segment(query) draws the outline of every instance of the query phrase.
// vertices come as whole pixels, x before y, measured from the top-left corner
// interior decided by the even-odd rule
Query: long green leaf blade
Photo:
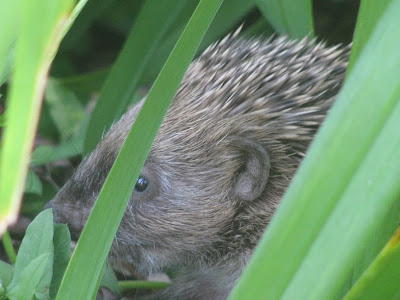
[[[362,0],[360,6],[354,36],[352,49],[347,72],[351,70],[356,60],[359,56],[363,48],[367,42],[372,32],[380,18],[387,6],[392,0],[382,0],[378,1],[372,0]]]
[[[8,13],[3,13],[0,19],[0,86],[2,85],[10,72],[14,57],[14,44],[19,27],[21,12],[19,8],[21,0],[10,1],[4,0],[0,0],[0,12],[6,12]]]
[[[73,5],[73,0],[53,1],[49,0],[43,1],[24,0],[21,6],[21,24],[16,46],[15,71],[6,113],[7,120],[1,152],[0,179],[0,235],[4,230],[5,226],[15,220],[20,203],[20,199],[23,192],[29,159],[40,109],[41,100],[49,67],[60,41],[61,29],[64,22],[70,13]]]
[[[397,131],[400,126],[400,84],[392,97],[396,100],[397,104],[379,135],[362,163],[321,231],[285,293],[282,299],[293,299],[297,296],[301,299],[333,299],[347,278],[351,275],[358,258],[363,254],[365,246],[379,227],[381,222],[392,208],[394,201],[400,202],[400,158],[398,150],[400,146],[400,136]],[[380,299],[388,299],[384,297]]]
[[[308,154],[287,192],[264,237],[255,252],[254,256],[237,287],[232,294],[232,299],[255,298],[277,299],[281,297],[298,270],[320,231],[357,170],[399,99],[395,97],[399,93],[400,69],[400,57],[397,52],[400,47],[400,40],[396,37],[400,36],[400,20],[396,14],[400,8],[400,1],[396,0],[388,8],[383,19],[379,23],[340,93],[336,102],[312,145]],[[312,277],[322,275],[313,273],[307,275]]]
[[[400,298],[400,242],[400,229],[398,229],[386,246],[358,281],[344,298],[344,300],[372,300],[391,299],[395,300]]]
[[[137,87],[142,74],[147,63],[159,44],[162,37],[172,23],[173,20],[184,6],[183,0],[146,0],[121,52],[102,88],[98,102],[93,112],[85,138],[84,150],[85,154],[91,151],[96,145],[101,138],[105,131],[107,131],[115,120],[119,119],[129,104]]]
[[[97,287],[99,277],[104,262],[138,176],[162,120],[186,70],[190,63],[207,29],[223,0],[201,0],[182,35],[153,86],[143,106],[126,139],[95,204],[91,214],[78,242],[57,295],[57,299],[90,299]],[[102,233],[98,229],[98,224],[102,224]],[[108,201],[111,197],[117,201],[112,202]]]
[[[295,38],[301,38],[308,35],[313,35],[312,5],[310,0],[298,0],[294,1],[290,0],[256,0],[254,1],[262,13],[275,29],[279,33],[288,35]]]

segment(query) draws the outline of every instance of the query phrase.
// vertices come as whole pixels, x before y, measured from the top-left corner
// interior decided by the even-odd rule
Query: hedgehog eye
[[[138,177],[134,190],[138,192],[144,192],[147,188],[149,184],[147,179],[145,177],[141,176]]]

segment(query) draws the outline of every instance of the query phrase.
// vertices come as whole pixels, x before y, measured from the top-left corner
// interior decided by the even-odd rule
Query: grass
[[[298,37],[313,35],[313,14],[310,1],[257,1],[225,0],[218,12],[222,1],[202,0],[196,10],[194,4],[187,1],[162,1],[148,0],[135,3],[104,3],[101,7],[81,1],[73,8],[71,1],[0,1],[0,9],[10,11],[0,22],[0,75],[0,84],[6,82],[8,89],[0,90],[7,98],[5,128],[1,146],[0,187],[0,229],[4,230],[11,221],[16,219],[23,192],[36,195],[41,201],[55,192],[43,178],[32,187],[24,185],[28,167],[50,166],[54,161],[88,153],[96,144],[106,129],[123,113],[127,106],[141,98],[140,88],[145,83],[155,81],[101,192],[62,280],[62,272],[52,276],[53,267],[65,262],[69,238],[65,228],[56,230],[54,240],[42,233],[36,235],[46,239],[46,249],[39,251],[40,243],[27,234],[31,246],[19,253],[14,266],[0,261],[0,294],[9,298],[33,295],[51,281],[51,293],[42,297],[54,296],[61,281],[57,299],[92,299],[96,293],[98,285],[116,286],[114,276],[101,280],[106,257],[124,210],[158,127],[191,60],[210,43],[236,28],[245,21],[244,35],[257,36],[267,30],[266,20],[276,32]],[[231,299],[340,299],[378,299],[396,297],[399,293],[397,267],[400,255],[397,235],[382,249],[395,230],[400,208],[399,198],[400,160],[397,154],[400,143],[398,132],[400,116],[400,59],[398,55],[400,27],[396,12],[400,11],[400,0],[373,1],[364,0],[361,4],[347,78],[335,104],[316,138],[245,272],[231,295]],[[95,68],[93,72],[79,74],[77,69],[96,53],[86,41],[90,39],[97,23],[123,35],[114,64]],[[40,136],[57,142],[55,147],[43,146],[36,148],[33,162],[29,163],[45,87],[47,89],[38,131]],[[6,233],[3,240],[11,262],[15,261],[11,242]],[[98,103],[91,114],[86,113],[94,93],[100,93]],[[147,282],[127,282],[119,286],[148,286]],[[41,280],[29,281],[35,275],[46,274]],[[41,207],[35,203],[25,200],[24,206]],[[53,69],[47,82],[48,69],[54,58]],[[29,287],[29,295],[20,290],[22,286]],[[22,253],[31,253],[37,255],[29,259]],[[36,226],[35,232],[45,226]],[[107,39],[103,30],[102,41]],[[159,75],[154,78],[166,61]]]

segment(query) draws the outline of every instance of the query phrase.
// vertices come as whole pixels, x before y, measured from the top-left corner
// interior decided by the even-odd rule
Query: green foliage
[[[59,82],[57,80],[49,79],[45,93],[45,97],[50,114],[59,132],[61,142],[64,142],[76,134],[80,128],[81,123],[85,116],[84,108],[76,94],[68,89]]]
[[[400,246],[399,241],[400,233],[400,229],[397,229],[396,233],[377,257],[345,297],[344,300],[355,300],[368,299],[372,300],[389,299],[399,299],[400,295],[399,281],[400,275]]]
[[[53,225],[53,218],[51,210],[47,209],[39,214],[29,226],[19,249],[17,258],[14,266],[8,264],[0,260],[0,295],[10,300],[31,299],[54,299],[69,261],[71,240],[69,231],[67,226],[63,224],[59,224]],[[116,294],[120,294],[120,288],[112,271],[107,265],[101,281],[101,286],[105,286]]]
[[[5,262],[0,260],[0,280],[1,284],[0,285],[2,289],[3,290],[5,294],[5,287],[9,285],[11,282],[13,276],[14,268],[13,266]],[[2,295],[0,291],[0,296]]]
[[[289,0],[253,0],[266,18],[272,25],[278,33],[288,35],[297,38],[301,38],[307,35],[313,36],[313,25],[311,0],[299,0],[295,1]]]
[[[52,276],[52,262],[54,253],[53,240],[53,220],[51,210],[46,210],[39,214],[37,218],[31,223],[27,230],[19,250],[16,261],[11,282],[7,287],[7,297],[10,299],[32,299],[34,294],[41,295],[41,297],[48,298],[48,290]]]
[[[20,7],[13,7],[19,10],[15,13],[21,18],[21,26],[17,26],[18,30],[15,52],[15,71],[7,108],[7,121],[3,139],[0,160],[0,234],[4,231],[6,225],[16,219],[17,211],[20,204],[20,198],[23,192],[24,184],[37,121],[39,117],[39,112],[43,90],[45,86],[47,72],[60,40],[60,24],[67,17],[72,7],[72,0],[66,0],[54,2],[50,0],[46,1],[20,1]],[[8,44],[8,35],[3,35],[0,40],[0,44]],[[37,15],[43,16],[37,23]],[[11,15],[15,12],[11,11]]]
[[[4,1],[0,1],[0,11],[5,12],[0,19],[0,87],[8,76],[10,71],[13,64],[14,54],[14,45],[20,23],[20,12],[18,8],[21,4],[21,0],[10,1],[6,1],[2,0]]]
[[[90,121],[85,140],[85,153],[89,152],[93,149],[100,139],[104,131],[108,130],[114,120],[119,119],[130,103],[144,69],[148,62],[152,54],[157,48],[164,34],[171,25],[173,20],[184,6],[186,1],[152,0],[146,0],[120,54],[106,80],[102,88],[100,96]]]
[[[197,1],[137,1],[131,2],[103,0],[81,1],[72,10],[72,1],[0,1],[0,10],[9,12],[0,21],[0,86],[12,75],[7,96],[6,117],[0,116],[7,128],[2,139],[0,177],[0,219],[13,219],[6,214],[11,210],[15,215],[21,193],[25,186],[25,204],[21,212],[33,217],[54,192],[54,186],[27,169],[42,96],[45,90],[44,115],[40,136],[54,139],[35,148],[30,163],[31,168],[51,169],[51,164],[89,152],[113,122],[120,117],[128,105],[144,97],[148,93],[142,86],[153,82],[163,64],[167,62],[151,90],[102,191],[64,277],[70,251],[70,236],[66,225],[51,226],[51,211],[40,213],[27,230],[14,267],[0,260],[0,297],[12,299],[46,299],[55,297],[59,288],[58,299],[88,299],[93,297],[99,284],[118,294],[123,290],[135,288],[163,288],[167,283],[134,281],[118,283],[112,271],[104,262],[130,194],[164,114],[190,61],[211,43],[244,23],[243,37],[251,37],[273,32],[267,22],[277,31],[296,38],[313,34],[311,1],[269,0],[225,0],[217,13],[221,0],[203,0],[195,12]],[[364,0],[361,4],[350,62],[351,70],[336,103],[317,137],[242,279],[232,295],[232,299],[340,299],[347,293],[346,299],[398,299],[399,263],[400,253],[396,237],[376,256],[396,227],[400,208],[398,181],[400,164],[397,152],[400,142],[397,132],[400,118],[400,59],[398,55],[400,26],[395,14],[400,10],[399,0],[372,1]],[[110,31],[117,32],[126,40],[115,62],[84,69],[85,74],[77,72],[86,61],[78,58],[91,46],[91,32],[100,23]],[[65,39],[55,59],[55,68],[50,80],[46,82],[47,70],[64,35]],[[6,250],[12,250],[11,242],[5,234]],[[100,98],[92,113],[93,99]]]
[[[33,171],[29,170],[27,175],[24,192],[26,193],[39,194],[39,196],[42,192],[43,186],[42,188],[42,183],[38,177]]]
[[[355,30],[351,55],[348,67],[348,71],[351,70],[355,62],[358,58],[363,48],[367,42],[369,38],[377,23],[386,9],[388,5],[392,0],[382,0],[378,1],[372,0],[363,0],[360,7],[359,11],[359,15],[357,23]]]
[[[52,270],[53,275],[51,281],[50,289],[49,294],[51,299],[54,299],[69,261],[71,239],[70,234],[68,228],[65,224],[55,224],[54,227],[53,245],[54,247],[54,258]]]

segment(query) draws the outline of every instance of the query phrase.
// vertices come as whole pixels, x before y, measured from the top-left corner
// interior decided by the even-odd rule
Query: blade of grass
[[[168,282],[156,281],[144,281],[136,280],[134,281],[119,281],[118,283],[120,287],[123,291],[127,291],[139,288],[142,289],[163,289],[167,287],[168,287],[169,283]]]
[[[229,32],[238,29],[232,26],[238,26],[242,18],[255,6],[251,1],[233,0],[225,0],[222,5],[210,26],[210,28],[206,34],[199,47],[196,54],[200,53],[213,42]],[[157,52],[152,55],[151,59],[151,63],[143,74],[142,82],[152,82],[166,60],[173,47],[181,34],[189,17],[185,18],[187,16],[182,16],[181,23],[168,33],[162,42]],[[189,1],[188,3],[194,3]]]
[[[279,33],[288,35],[295,38],[301,38],[308,35],[313,36],[313,30],[312,5],[310,0],[299,0],[295,1],[289,0],[254,0],[254,1],[262,13],[268,21],[275,29]]]
[[[34,1],[26,0],[21,3],[21,24],[16,47],[15,72],[7,105],[7,118],[1,154],[0,177],[0,235],[7,225],[15,221],[24,187],[25,179],[35,132],[39,115],[40,107],[48,70],[60,41],[60,35],[63,24],[71,11],[73,0],[53,1]],[[40,15],[40,21],[37,20]]]
[[[6,12],[8,13],[3,13],[0,19],[0,86],[2,85],[10,72],[14,57],[14,44],[19,26],[20,20],[20,0],[10,1],[4,0],[0,0],[0,12]]]
[[[129,104],[138,85],[141,76],[152,54],[157,48],[163,36],[177,15],[184,6],[183,2],[179,0],[146,0],[121,52],[110,72],[101,91],[97,104],[92,114],[86,135],[84,145],[84,154],[89,153],[96,145],[103,135],[110,127],[115,120],[119,119]]]
[[[367,153],[398,100],[394,96],[398,92],[400,77],[400,57],[397,52],[400,47],[400,21],[396,14],[400,7],[400,0],[395,0],[387,10],[384,18],[380,21],[344,86],[308,153],[269,226],[254,255],[232,295],[232,299],[254,298],[261,297],[269,299],[277,299],[281,297],[301,265],[314,241]]]
[[[97,287],[97,278],[99,278],[102,267],[112,243],[113,238],[123,214],[140,171],[154,138],[171,101],[205,33],[223,0],[201,0],[184,31],[149,93],[148,97],[134,123],[108,176],[90,215],[86,225],[81,235],[63,279],[56,299],[89,299]],[[102,224],[100,231],[98,224]],[[114,201],[110,202],[111,197]]]
[[[352,48],[348,66],[347,73],[351,70],[356,60],[359,56],[363,48],[367,42],[372,32],[384,11],[391,0],[382,0],[378,1],[372,0],[363,0],[360,4],[354,36]]]
[[[9,233],[7,231],[3,233],[2,238],[3,247],[6,253],[7,257],[11,263],[11,264],[15,264],[16,260],[16,253],[12,244],[12,241]]]
[[[352,274],[353,269],[367,244],[392,206],[395,201],[400,202],[400,157],[398,151],[400,147],[400,136],[397,131],[400,126],[400,83],[397,89],[391,97],[395,98],[397,104],[358,170],[356,172],[346,190],[340,199],[331,215],[322,229],[309,252],[283,296],[282,299],[293,299],[297,297],[301,299],[332,299],[343,284]]]
[[[400,288],[399,284],[400,278],[400,228],[398,228],[392,238],[374,261],[344,298],[344,300],[362,300],[366,299],[370,300],[393,299],[400,299]]]

